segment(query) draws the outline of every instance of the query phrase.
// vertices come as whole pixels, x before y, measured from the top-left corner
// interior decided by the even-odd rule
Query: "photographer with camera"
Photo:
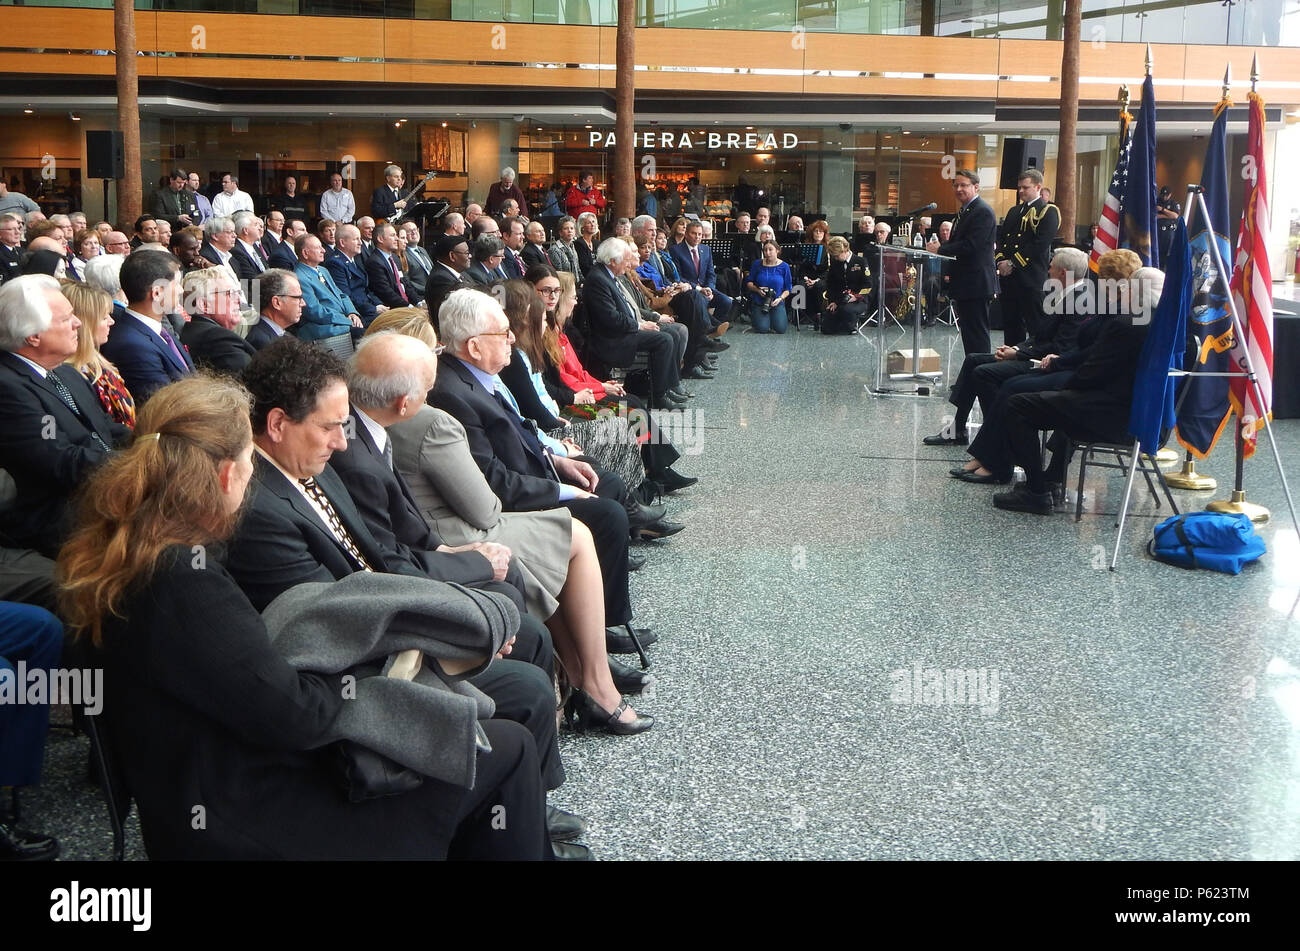
[[[767,241],[762,244],[761,257],[751,268],[745,287],[752,301],[751,316],[754,333],[785,333],[788,328],[788,315],[786,302],[792,294],[793,282],[789,265],[779,259],[779,246],[773,241]]]

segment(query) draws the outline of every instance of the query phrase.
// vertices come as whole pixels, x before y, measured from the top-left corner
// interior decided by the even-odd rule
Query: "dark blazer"
[[[526,270],[526,266],[520,263],[511,249],[506,248],[502,262],[502,268],[506,273],[508,278],[517,279],[522,279]]]
[[[589,349],[602,361],[612,366],[628,366],[635,358],[639,320],[617,287],[616,280],[604,265],[597,263],[589,270],[583,292],[583,305],[590,333],[587,342]]]
[[[949,241],[940,245],[937,253],[948,256],[955,256],[956,260],[948,263],[948,294],[954,300],[983,300],[991,297],[997,292],[998,286],[993,256],[997,225],[995,215],[990,205],[977,195],[965,210],[960,213],[954,221]]]
[[[342,253],[326,260],[324,264],[341,293],[347,297],[357,309],[358,315],[368,324],[377,314],[376,306],[382,302],[371,293],[364,260],[360,255],[350,261]]]
[[[150,203],[150,214],[168,221],[175,230],[186,225],[178,220],[182,214],[191,217],[191,223],[198,224],[200,217],[198,207],[193,194],[183,187],[180,192],[173,192],[169,186],[154,191]]]
[[[215,248],[211,245],[209,241],[205,238],[200,247],[200,255],[212,264],[216,266],[221,266],[222,262]]]
[[[254,347],[238,334],[224,328],[206,316],[196,315],[185,325],[180,338],[198,367],[239,374],[247,365],[256,351]]]
[[[260,319],[252,326],[244,340],[257,352],[280,338],[269,326],[264,317]]]
[[[389,263],[389,259],[381,252],[377,251],[365,261],[366,274],[372,294],[381,303],[391,308],[407,306],[416,302],[403,296],[403,289],[400,289]]]
[[[684,281],[712,289],[716,289],[716,279],[711,250],[702,241],[697,247],[699,255],[700,267],[698,275],[691,257],[691,251],[686,242],[682,241],[667,248]]]
[[[1041,295],[1048,275],[1052,244],[1060,228],[1059,208],[1040,197],[1033,202],[1017,204],[1007,213],[999,232],[999,246],[995,255],[995,261],[1011,261],[1012,273],[1002,280],[1013,282],[1027,293]]]
[[[256,280],[260,275],[263,269],[258,267],[259,262],[255,262],[240,242],[237,240],[231,252],[231,265],[240,281]],[[263,267],[272,266],[267,263]]]
[[[116,322],[110,330],[108,339],[101,349],[102,354],[117,367],[138,407],[142,406],[156,390],[193,372],[193,361],[183,349],[183,341],[176,341],[185,362],[181,364],[162,338],[130,314],[124,314],[123,319]]]
[[[500,276],[488,270],[482,262],[476,260],[472,262],[463,274],[461,279],[468,285],[482,289],[502,280]]]
[[[370,216],[377,220],[384,219],[391,219],[396,212],[395,203],[398,199],[386,183],[373,191],[370,200]],[[399,189],[399,197],[405,190]]]
[[[266,231],[263,235],[261,242],[263,248],[267,253],[268,259],[278,247],[285,243],[283,240],[272,235],[271,231]]]
[[[277,247],[270,252],[267,264],[268,267],[280,268],[292,271],[297,263],[297,258],[294,252],[292,244],[286,241],[281,241]]]
[[[110,419],[88,383],[72,366],[64,365],[53,370],[72,395],[81,413],[74,414],[48,382],[41,380],[33,369],[11,353],[0,352],[0,413],[5,422],[0,428],[0,464],[13,477],[16,493],[14,502],[0,513],[0,534],[6,547],[32,548],[53,557],[71,529],[70,497],[108,453],[91,436],[93,430],[109,448],[125,444],[131,431]]]
[[[435,385],[429,396],[429,403],[455,417],[465,429],[470,452],[506,511],[528,511],[558,506],[559,488],[539,443],[512,412],[506,410],[475,378],[463,363],[448,352],[439,357],[439,371]]]
[[[454,275],[449,269],[439,262],[435,261],[432,270],[427,278],[425,288],[425,298],[431,315],[436,315],[438,308],[447,295],[457,289],[469,286],[461,275]]]
[[[584,241],[580,237],[575,239],[574,244],[574,248],[576,252],[579,268],[581,278],[584,280],[595,263],[595,249],[589,249]]]
[[[19,265],[21,254],[21,248],[10,248],[0,244],[0,283],[19,275]]]
[[[436,551],[444,542],[427,524],[404,478],[388,465],[353,406],[353,425],[347,448],[334,453],[330,465],[342,481],[368,529],[385,552],[391,571],[394,559],[418,566],[433,579],[470,585],[493,580],[493,569],[489,561],[476,551],[452,553]]]
[[[539,264],[544,264],[548,265],[551,263],[545,249],[541,246],[531,243],[526,243],[521,253],[524,263],[529,267]]]

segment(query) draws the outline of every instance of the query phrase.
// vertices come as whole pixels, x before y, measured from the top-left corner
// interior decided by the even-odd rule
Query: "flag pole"
[[[1241,434],[1242,415],[1238,413],[1234,428],[1235,474],[1234,488],[1228,500],[1214,500],[1206,506],[1208,511],[1230,514],[1245,514],[1254,522],[1265,522],[1272,516],[1267,507],[1247,501],[1244,489],[1244,441]],[[1300,535],[1300,521],[1296,521],[1296,511],[1282,470],[1281,459],[1273,439],[1269,418],[1272,413],[1262,413],[1277,460],[1279,473],[1297,531]],[[1245,359],[1247,375],[1256,393],[1259,407],[1265,405],[1260,384],[1247,347],[1242,347],[1242,355]],[[1233,318],[1234,339],[1241,341],[1247,340],[1230,290],[1228,298]],[[1253,59],[1250,78],[1251,93],[1255,94],[1259,77],[1257,53]],[[1200,198],[1204,215],[1203,197]],[[1212,244],[1217,258],[1217,247]]]
[[[1197,472],[1194,454],[1190,450],[1186,450],[1182,467],[1179,472],[1166,475],[1166,483],[1173,488],[1194,491],[1211,491],[1217,489],[1217,479]],[[1230,104],[1231,72],[1231,61],[1226,64],[1221,93],[1220,105]],[[1186,226],[1190,229],[1196,194],[1194,186],[1189,184],[1185,207]],[[1178,409],[1181,410],[1182,400],[1190,391],[1191,380],[1184,382],[1183,390],[1180,396]],[[1192,368],[1193,374],[1200,360]]]

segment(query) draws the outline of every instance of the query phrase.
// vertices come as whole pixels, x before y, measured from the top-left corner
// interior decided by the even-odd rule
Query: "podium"
[[[942,371],[923,371],[921,365],[920,335],[925,283],[925,269],[928,262],[956,259],[919,248],[900,246],[878,245],[877,309],[874,315],[876,319],[877,363],[874,382],[865,387],[874,396],[895,396],[928,397],[942,378]],[[886,260],[903,261],[902,273],[905,284],[908,264],[916,267],[915,297],[912,312],[912,344],[910,365],[903,368],[901,372],[889,372],[885,347],[885,323],[892,319],[901,324],[888,310],[885,302],[886,290]],[[861,336],[868,337],[863,331],[867,324],[865,320],[856,330]]]

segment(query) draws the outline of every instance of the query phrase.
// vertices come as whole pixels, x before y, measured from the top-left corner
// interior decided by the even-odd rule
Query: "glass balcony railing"
[[[756,0],[637,0],[637,24],[641,27],[780,31],[797,30],[862,34],[984,37],[1016,39],[1060,39],[1062,32],[1062,0]],[[1300,46],[1300,0],[1083,0],[1083,42],[1146,42],[1246,46]],[[617,18],[617,0],[136,0],[137,10],[273,14],[613,26]],[[0,6],[112,8],[112,0],[0,0]]]

